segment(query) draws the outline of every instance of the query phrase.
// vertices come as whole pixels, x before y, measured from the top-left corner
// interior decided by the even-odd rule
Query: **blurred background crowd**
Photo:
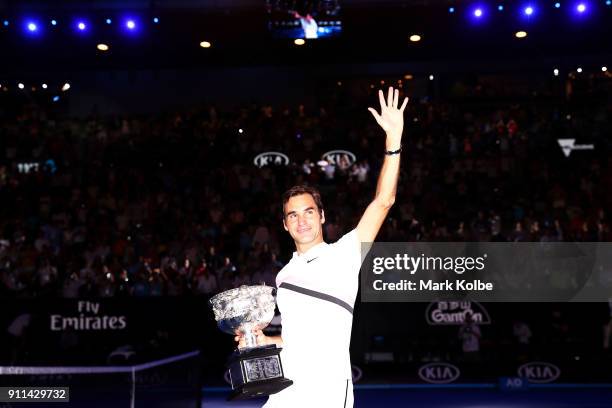
[[[281,194],[292,185],[306,183],[320,187],[326,211],[325,237],[331,243],[353,228],[373,195],[382,155],[384,136],[365,108],[376,105],[374,85],[355,84],[350,88],[338,81],[313,103],[278,106],[252,103],[222,109],[208,103],[161,114],[107,115],[93,114],[83,118],[70,117],[33,100],[21,100],[0,112],[0,295],[12,297],[35,296],[83,297],[147,296],[212,294],[238,285],[263,282],[274,286],[275,276],[294,250],[282,227]],[[591,95],[589,103],[551,95],[506,99],[479,84],[462,88],[460,101],[413,98],[407,108],[401,180],[396,203],[378,238],[382,241],[610,241],[612,166],[609,159],[612,104]],[[574,138],[596,144],[597,149],[564,156],[557,139]],[[282,152],[290,158],[290,163],[256,167],[254,157],[266,151]],[[337,148],[352,152],[357,160],[321,161],[321,153]]]

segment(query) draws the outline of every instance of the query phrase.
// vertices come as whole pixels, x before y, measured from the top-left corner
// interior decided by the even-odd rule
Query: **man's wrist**
[[[394,151],[399,149],[402,147],[401,140],[402,139],[396,139],[394,140],[387,140],[386,144],[385,142],[386,150],[389,151]]]
[[[402,146],[400,145],[401,146],[397,149],[393,150],[387,150],[385,151],[385,155],[388,156],[399,155],[402,151]]]

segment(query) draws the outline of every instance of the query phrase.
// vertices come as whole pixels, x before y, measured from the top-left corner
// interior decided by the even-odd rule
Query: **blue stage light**
[[[36,32],[38,29],[38,27],[36,23],[32,22],[29,22],[28,21],[27,26],[28,31],[32,32]]]
[[[612,4],[612,0],[606,0],[605,4],[608,6],[611,6]]]
[[[554,7],[557,8],[557,9],[561,7],[561,5],[558,1],[557,3],[555,3]]]
[[[155,24],[159,23],[159,19],[158,17],[154,17],[153,20],[153,21]]]
[[[9,26],[9,22],[8,20],[4,20],[3,22],[3,26],[7,27]]]
[[[529,16],[533,15],[534,11],[534,8],[532,6],[528,6],[524,8],[524,14],[528,16]]]
[[[54,101],[52,102],[58,102],[60,98],[60,97],[56,95],[57,96],[54,96],[52,100]]]
[[[483,14],[483,12],[482,8],[478,7],[473,11],[473,15],[477,18],[481,18]]]
[[[52,19],[50,23],[51,23],[52,26],[56,26],[57,25],[57,21],[54,19]]]
[[[584,13],[585,12],[587,8],[585,3],[579,3],[576,7],[576,11],[580,13]]]
[[[499,10],[497,11],[502,11],[504,10],[504,6],[502,5],[498,5],[497,9]]]
[[[109,18],[108,17],[105,21],[107,25],[110,25],[112,22],[113,21]]]
[[[133,30],[136,28],[136,25],[135,21],[130,19],[126,21],[126,24],[125,24],[128,29]]]
[[[87,29],[87,25],[83,22],[81,21],[77,23],[77,28],[81,31],[85,31]]]
[[[449,13],[453,13],[455,12],[455,8],[453,7],[449,7]]]

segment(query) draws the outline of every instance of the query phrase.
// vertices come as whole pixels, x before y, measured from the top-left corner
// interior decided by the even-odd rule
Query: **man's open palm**
[[[408,101],[408,97],[404,98],[402,105],[398,109],[399,95],[399,90],[389,87],[388,95],[386,102],[385,100],[383,91],[379,89],[379,99],[381,107],[381,111],[380,115],[374,108],[367,108],[372,114],[377,122],[388,135],[401,136],[403,128],[403,113]]]

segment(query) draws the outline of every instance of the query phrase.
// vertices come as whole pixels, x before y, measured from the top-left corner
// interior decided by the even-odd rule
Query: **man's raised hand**
[[[385,101],[383,90],[379,90],[379,99],[381,107],[381,111],[380,114],[374,109],[370,107],[368,109],[372,114],[377,122],[386,133],[388,137],[388,147],[396,143],[399,145],[403,129],[403,113],[408,101],[408,97],[404,98],[402,105],[398,109],[399,95],[399,90],[389,86],[387,100]]]

